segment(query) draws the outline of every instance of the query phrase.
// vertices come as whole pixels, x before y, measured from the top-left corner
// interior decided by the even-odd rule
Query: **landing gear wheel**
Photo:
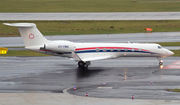
[[[80,61],[78,62],[79,68],[87,68],[89,66],[87,64],[82,61]]]
[[[162,58],[156,58],[159,60],[159,64],[160,66],[163,65],[163,60],[160,59]]]
[[[159,65],[163,65],[163,61],[161,60],[159,60]]]
[[[90,61],[82,62],[84,61],[79,61],[78,64],[79,68],[89,68],[87,67],[91,64]]]
[[[159,62],[159,65],[163,65],[163,62]]]
[[[79,61],[78,63],[79,67],[83,67],[84,66],[84,62],[83,61]]]
[[[84,64],[84,68],[88,68],[88,65],[86,64]]]

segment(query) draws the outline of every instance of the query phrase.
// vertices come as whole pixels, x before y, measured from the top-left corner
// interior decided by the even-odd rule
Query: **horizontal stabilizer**
[[[32,27],[37,26],[33,23],[2,23],[5,25],[17,27]]]

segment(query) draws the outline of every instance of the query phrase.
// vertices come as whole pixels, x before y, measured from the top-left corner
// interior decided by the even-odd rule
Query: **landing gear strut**
[[[163,60],[162,62],[161,58],[158,58],[159,61],[159,65],[163,65]]]
[[[81,61],[79,61],[78,64],[79,68],[88,68],[89,64],[90,66],[90,61],[85,62]]]

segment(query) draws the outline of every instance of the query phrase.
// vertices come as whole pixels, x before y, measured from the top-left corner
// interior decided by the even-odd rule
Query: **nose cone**
[[[168,56],[170,56],[174,54],[173,52],[168,50],[167,53]]]

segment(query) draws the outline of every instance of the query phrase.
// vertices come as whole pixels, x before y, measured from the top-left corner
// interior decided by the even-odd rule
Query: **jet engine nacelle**
[[[62,53],[63,54],[64,53],[71,52],[73,49],[73,52],[75,48],[74,47],[74,43],[73,42],[65,41],[59,41],[57,42],[44,44],[44,48],[45,50],[49,50],[53,52]]]

